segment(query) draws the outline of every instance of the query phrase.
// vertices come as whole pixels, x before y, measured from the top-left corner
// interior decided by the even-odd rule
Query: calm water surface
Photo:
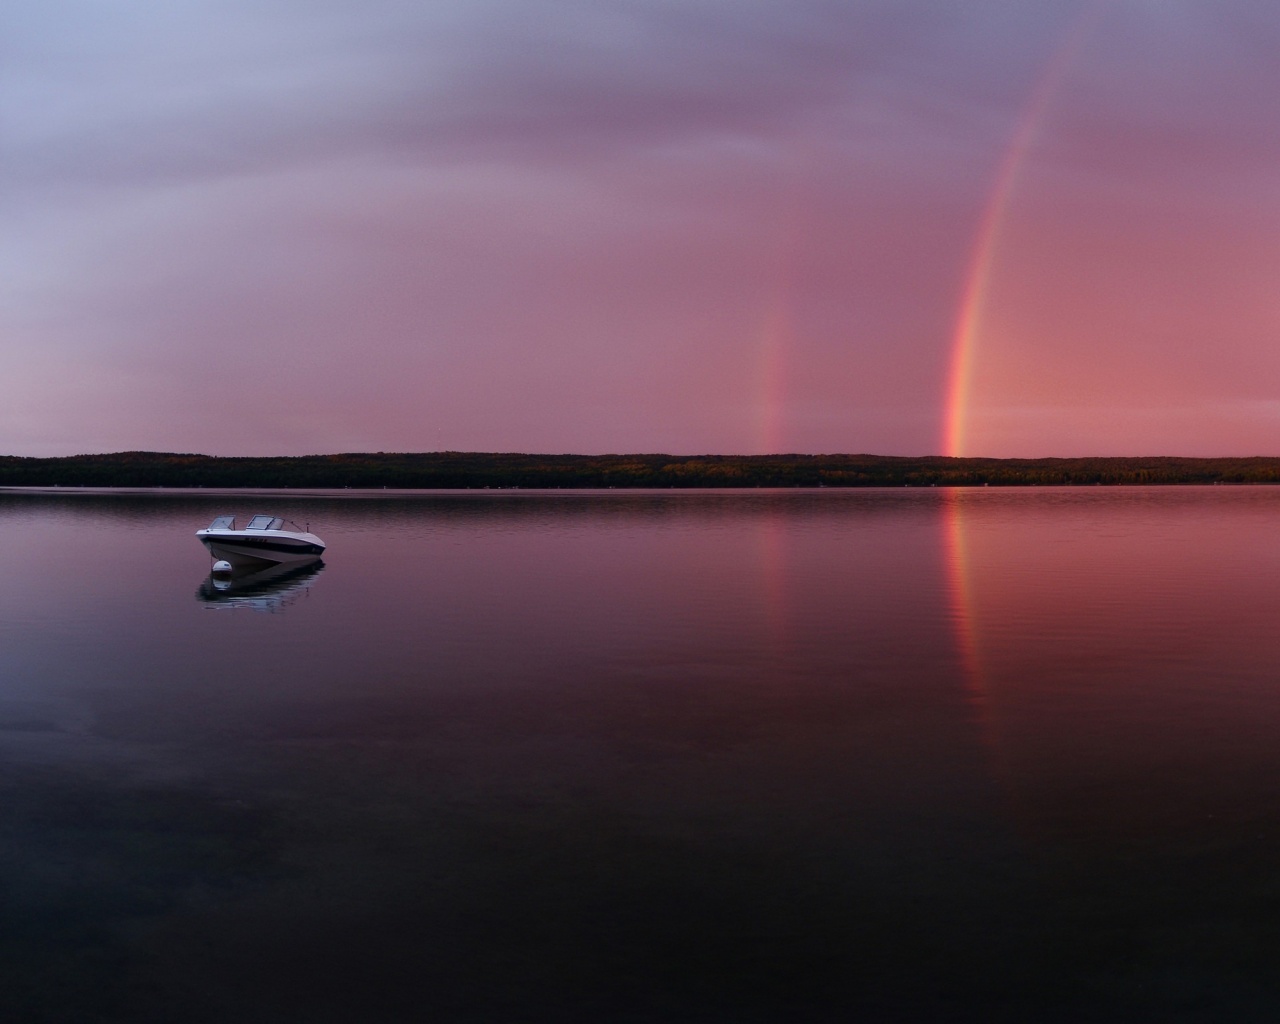
[[[1239,1021],[1280,1016],[1280,488],[1038,489],[950,491],[300,493],[0,492],[0,976],[8,1019],[27,1021],[625,1021]],[[216,589],[194,532],[217,513],[259,510],[309,523],[331,546],[322,567]]]

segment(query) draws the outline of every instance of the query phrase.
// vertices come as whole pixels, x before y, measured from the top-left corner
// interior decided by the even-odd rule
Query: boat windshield
[[[235,517],[231,515],[223,515],[215,518],[207,529],[226,530],[233,530],[235,527]]]
[[[282,528],[284,524],[283,519],[266,515],[254,515],[247,525],[246,529],[251,530],[278,530]]]

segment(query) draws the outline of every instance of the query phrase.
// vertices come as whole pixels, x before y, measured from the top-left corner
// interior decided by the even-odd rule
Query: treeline
[[[1203,459],[1170,457],[1133,458],[1005,459],[855,455],[686,456],[650,454],[592,456],[446,452],[337,454],[295,457],[216,457],[192,454],[131,452],[54,458],[0,457],[0,486],[296,488],[641,488],[1102,485],[1280,483],[1280,457]]]

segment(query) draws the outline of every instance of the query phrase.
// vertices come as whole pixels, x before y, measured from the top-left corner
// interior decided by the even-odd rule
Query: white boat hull
[[[320,557],[326,548],[324,544],[315,534],[284,531],[242,531],[202,530],[196,534],[214,558],[226,560],[234,566],[288,564],[312,561]]]

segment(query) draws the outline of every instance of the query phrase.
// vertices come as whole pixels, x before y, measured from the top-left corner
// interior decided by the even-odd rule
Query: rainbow
[[[1023,107],[1010,140],[1002,156],[975,235],[951,339],[951,355],[946,396],[942,448],[947,455],[958,457],[968,454],[968,417],[977,346],[1001,231],[1019,175],[1046,112],[1066,72],[1092,28],[1103,3],[1094,0],[1077,18],[1063,43],[1056,50]]]
[[[756,342],[758,393],[757,447],[761,454],[777,454],[786,450],[787,362],[787,356],[794,348],[797,339],[794,315],[796,265],[803,237],[802,218],[804,199],[797,187],[793,186],[782,198],[774,251],[775,264],[770,287],[765,293]]]
[[[776,454],[785,450],[783,412],[786,401],[786,374],[785,355],[795,342],[787,296],[779,294],[766,312],[760,334],[760,386],[761,394],[758,448],[764,454]]]

